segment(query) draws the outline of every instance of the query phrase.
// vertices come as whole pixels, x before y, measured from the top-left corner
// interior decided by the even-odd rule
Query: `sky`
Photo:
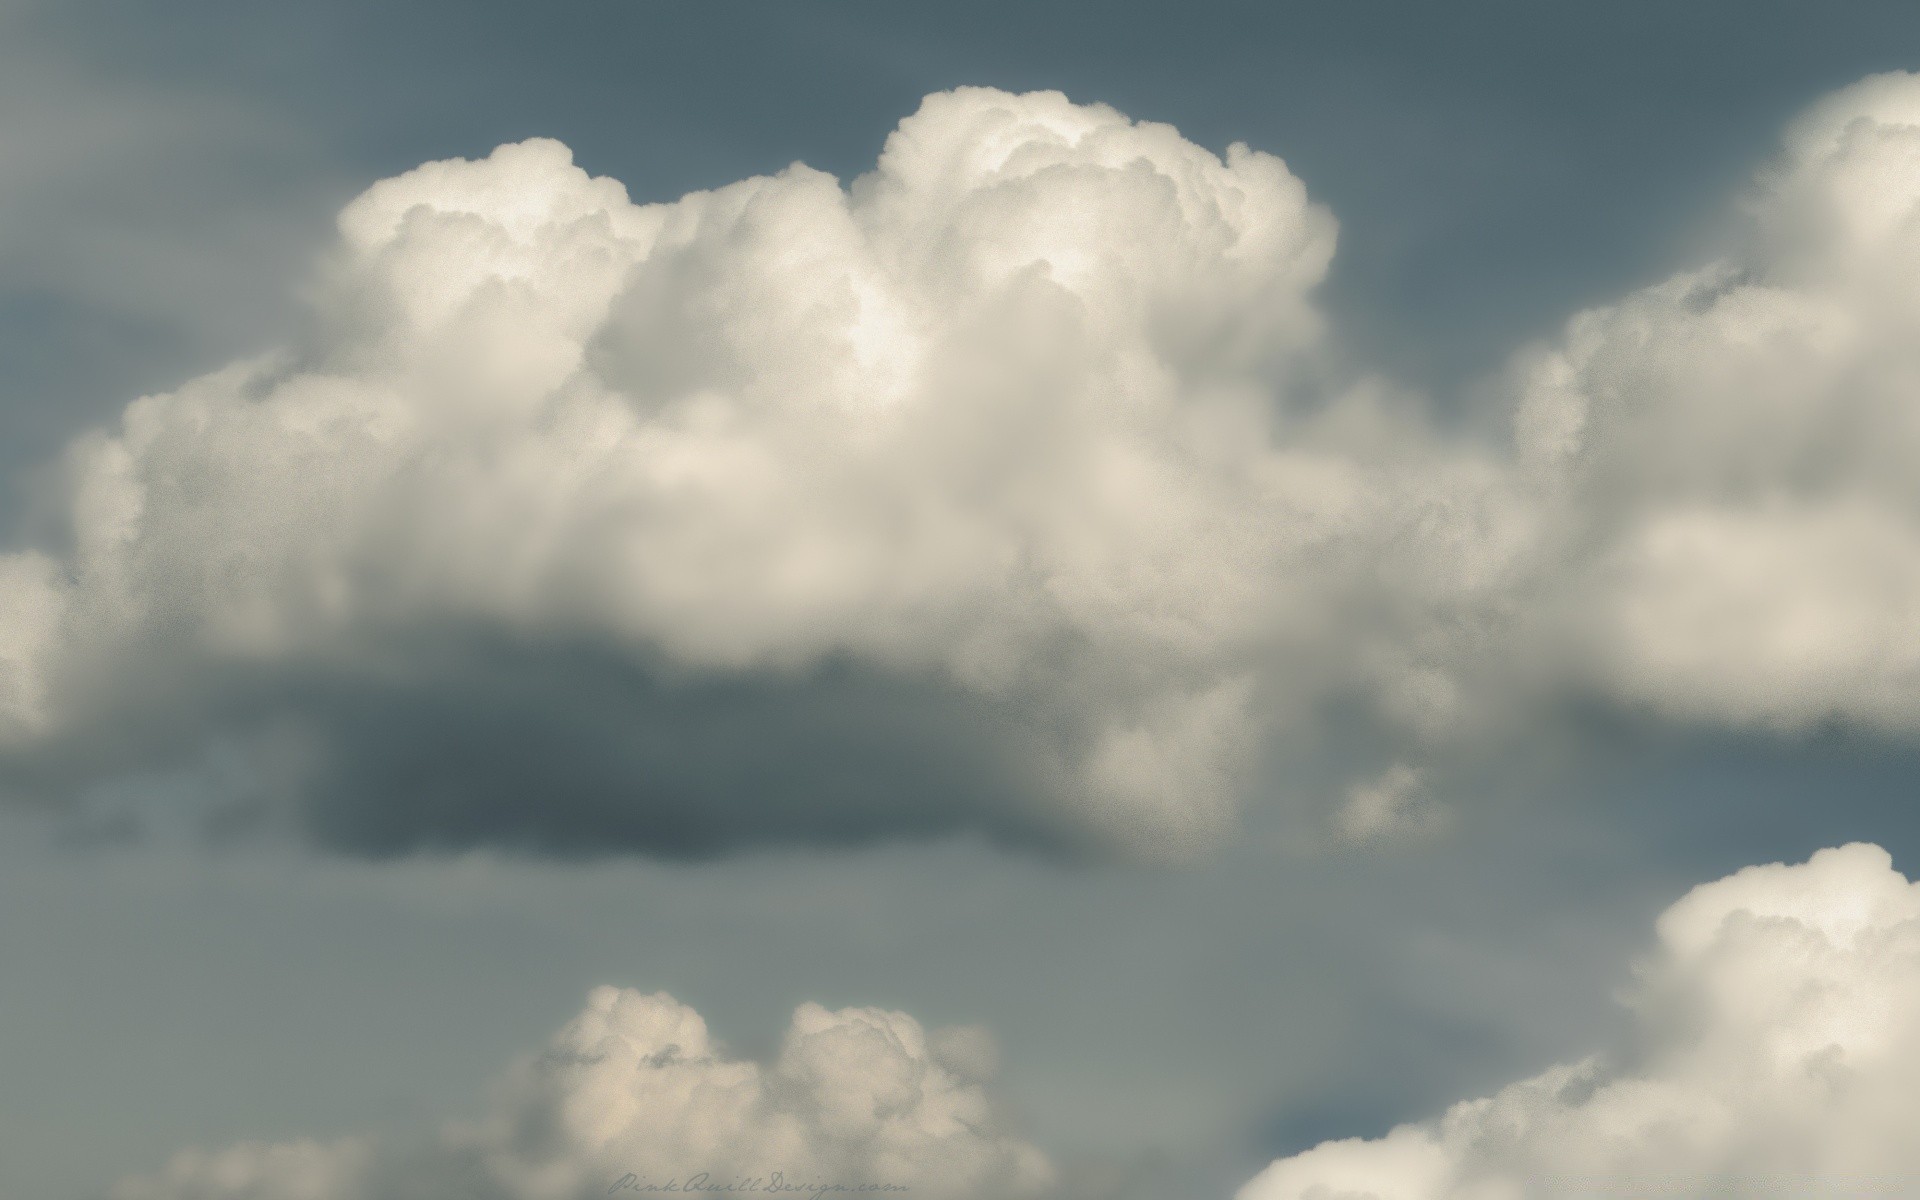
[[[0,1175],[8,1193],[80,1200],[561,1200],[688,1174],[895,1185],[932,1198],[1466,1200],[1526,1181],[1547,1195],[1903,1193],[1920,1019],[1920,822],[1920,503],[1912,327],[1920,318],[1920,16],[1897,4],[1610,5],[548,4],[143,5],[0,3]]]

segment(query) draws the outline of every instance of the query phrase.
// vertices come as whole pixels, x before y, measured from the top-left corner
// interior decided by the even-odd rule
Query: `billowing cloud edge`
[[[75,442],[53,507],[68,535],[52,552],[11,555],[0,570],[10,616],[0,640],[0,780],[23,792],[98,792],[103,781],[198,773],[202,794],[232,790],[228,824],[280,820],[341,849],[379,852],[464,843],[698,853],[739,843],[980,827],[1016,840],[1182,858],[1231,830],[1268,710],[1289,702],[1269,666],[1325,677],[1322,633],[1392,531],[1424,518],[1450,470],[1408,454],[1360,456],[1348,425],[1310,402],[1324,328],[1309,299],[1331,257],[1335,223],[1276,158],[1235,145],[1221,158],[1158,126],[1051,94],[964,89],[932,96],[890,137],[874,171],[847,186],[803,166],[652,206],[577,168],[560,143],[536,140],[382,181],[346,208],[315,325],[287,349],[137,401],[118,426]]]
[[[1057,1171],[1040,1151],[1011,1133],[984,1087],[998,1069],[994,1039],[976,1026],[928,1030],[907,1014],[874,1008],[830,1010],[809,1003],[796,1010],[778,1052],[767,1063],[735,1058],[714,1040],[699,1014],[665,994],[602,986],[541,1052],[520,1059],[497,1082],[481,1119],[449,1125],[423,1145],[371,1137],[243,1143],[215,1151],[185,1150],[156,1172],[125,1178],[112,1188],[112,1200],[542,1200],[664,1190],[780,1194],[899,1194],[960,1200],[1056,1196]]]
[[[1619,1054],[1560,1065],[1483,1098],[1458,1103],[1438,1119],[1398,1127],[1382,1138],[1331,1141],[1274,1164],[1237,1193],[1237,1200],[1502,1200],[1506,1198],[1897,1196],[1909,1195],[1920,1166],[1911,1134],[1920,1112],[1912,1082],[1920,1065],[1920,892],[1877,845],[1855,844],[1819,852],[1804,864],[1756,866],[1696,888],[1658,917],[1655,949],[1641,964],[1629,998],[1635,1044]]]

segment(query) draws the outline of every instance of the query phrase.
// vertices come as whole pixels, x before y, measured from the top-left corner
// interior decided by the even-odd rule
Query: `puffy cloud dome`
[[[114,1200],[415,1200],[421,1197],[485,1196],[491,1200],[580,1200],[628,1187],[686,1191],[696,1176],[713,1190],[751,1178],[767,1193],[776,1175],[794,1190],[869,1188],[953,1200],[992,1195],[1013,1200],[1052,1193],[1056,1174],[1041,1152],[1001,1129],[978,1068],[985,1034],[970,1028],[928,1032],[907,1014],[866,1007],[833,1012],[809,1003],[796,1011],[779,1053],[770,1063],[732,1058],[712,1040],[700,1014],[665,995],[602,986],[542,1052],[518,1062],[495,1088],[490,1112],[480,1122],[450,1126],[430,1145],[417,1148],[353,1138],[339,1142],[246,1143],[219,1152],[185,1151],[154,1175],[123,1179]]]
[[[1642,1048],[1625,1063],[1595,1059],[1558,1067],[1485,1098],[1458,1104],[1437,1121],[1399,1127],[1380,1139],[1330,1142],[1275,1164],[1240,1191],[1238,1200],[1484,1200],[1670,1196],[1793,1197],[1813,1195],[1893,1197],[1909,1194],[1920,1164],[1910,1133],[1920,1116],[1911,1082],[1920,1064],[1920,887],[1898,873],[1880,847],[1857,844],[1820,852],[1805,864],[1754,867],[1695,889],[1659,917],[1657,951],[1644,963],[1633,1001]]]
[[[361,850],[471,842],[697,853],[747,839],[825,839],[972,826],[1013,838],[1180,856],[1230,830],[1264,706],[1311,684],[1269,686],[1275,648],[1318,648],[1384,547],[1460,489],[1419,456],[1359,454],[1306,397],[1321,327],[1307,297],[1329,266],[1335,223],[1275,157],[1233,145],[1224,158],[1103,106],[972,88],[930,96],[851,187],[801,165],[666,204],[637,205],[550,140],[502,147],[484,160],[433,163],[376,185],[347,207],[317,322],[285,351],[135,402],[119,425],[71,448],[65,552],[4,559],[0,691],[16,777],[83,792],[113,774],[192,768],[194,754],[223,756],[238,806]]]

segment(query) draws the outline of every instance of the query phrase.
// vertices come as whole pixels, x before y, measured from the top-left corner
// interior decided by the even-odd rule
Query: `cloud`
[[[1625,999],[1633,1029],[1613,1053],[1562,1065],[1376,1139],[1332,1141],[1276,1163],[1240,1191],[1238,1200],[1497,1200],[1504,1197],[1905,1196],[1920,1165],[1910,1134],[1920,1113],[1911,1081],[1920,1067],[1920,892],[1877,846],[1855,844],[1819,852],[1806,862],[1752,867],[1695,888],[1660,915]],[[779,1047],[757,1062],[725,1051],[696,1012],[667,996],[605,987],[537,1053],[520,1058],[497,1078],[477,1116],[447,1124],[423,1141],[381,1135],[183,1151],[153,1173],[120,1181],[113,1200],[557,1200],[600,1194],[625,1174],[656,1181],[704,1170],[722,1179],[781,1171],[790,1179],[889,1183],[951,1199],[1113,1195],[1112,1162],[1057,1167],[1018,1134],[988,1090],[999,1058],[991,1036],[974,1027],[928,1031],[905,1013],[801,1005]]]
[[[1366,843],[1399,838],[1415,838],[1436,833],[1445,826],[1449,814],[1427,795],[1420,773],[1404,764],[1396,764],[1377,779],[1356,783],[1349,789],[1344,802],[1334,816],[1334,828],[1343,840],[1354,843]]]
[[[1817,103],[1787,130],[1783,154],[1762,174],[1748,201],[1751,222],[1743,244],[1722,259],[1575,318],[1560,343],[1525,359],[1517,424],[1518,468],[1533,477],[1557,529],[1543,549],[1546,609],[1577,672],[1620,700],[1688,720],[1795,730],[1834,720],[1904,735],[1920,728],[1920,438],[1913,402],[1920,366],[1913,334],[1920,311],[1920,77],[1899,73],[1873,77]]]
[[[1889,74],[1835,94],[1797,121],[1750,195],[1745,239],[1721,259],[1574,318],[1560,338],[1515,357],[1512,445],[1498,448],[1426,423],[1418,398],[1343,367],[1311,295],[1328,270],[1336,226],[1278,159],[1237,145],[1218,157],[1170,129],[1052,94],[966,89],[931,96],[891,136],[873,171],[847,185],[805,166],[648,206],[540,139],[381,181],[345,209],[313,319],[280,350],[133,403],[117,427],[77,440],[45,508],[66,534],[0,563],[0,787],[119,829],[133,795],[168,795],[189,821],[227,831],[276,828],[363,855],[482,845],[549,853],[714,854],[749,843],[830,843],[964,831],[1055,851],[1184,859],[1230,837],[1266,753],[1283,803],[1351,803],[1333,822],[1381,821],[1402,789],[1355,785],[1401,764],[1444,793],[1429,758],[1468,759],[1487,730],[1532,730],[1590,698],[1673,721],[1797,731],[1834,720],[1909,737],[1920,721],[1920,427],[1915,427],[1920,78]],[[1359,753],[1330,766],[1312,727],[1332,718]]]
[[[246,1143],[217,1152],[183,1151],[156,1174],[122,1180],[112,1192],[116,1200],[452,1200],[566,1200],[605,1195],[627,1176],[636,1190],[677,1180],[681,1190],[702,1171],[716,1188],[754,1177],[765,1193],[775,1173],[793,1187],[875,1185],[933,1198],[1034,1197],[1054,1193],[1055,1170],[1036,1149],[1006,1132],[983,1087],[996,1068],[991,1036],[970,1026],[929,1032],[907,1014],[870,1008],[799,1007],[776,1056],[767,1063],[732,1058],[714,1042],[699,1014],[668,996],[602,986],[542,1052],[517,1062],[498,1084],[483,1119],[448,1126],[429,1145],[405,1146],[356,1137],[335,1142]]]
[[[1275,1164],[1239,1192],[1239,1200],[1491,1200],[1504,1197],[1797,1196],[1900,1196],[1910,1194],[1920,1161],[1911,1136],[1920,1108],[1911,1084],[1920,1063],[1920,887],[1896,872],[1883,849],[1858,843],[1820,852],[1805,864],[1753,867],[1695,889],[1658,918],[1656,950],[1642,966],[1630,999],[1639,1045],[1618,1061],[1596,1058],[1558,1067],[1485,1098],[1457,1104],[1438,1120],[1399,1127],[1381,1139],[1332,1141]]]
[[[241,1143],[217,1152],[185,1151],[175,1156],[162,1173],[149,1178],[124,1180],[114,1189],[114,1200],[349,1200],[366,1195],[373,1164],[369,1145],[355,1138],[326,1143],[307,1140],[275,1144],[254,1142]]]
[[[1327,270],[1336,226],[1278,159],[1235,144],[1222,157],[1104,107],[972,88],[930,96],[851,187],[801,165],[667,204],[637,205],[550,140],[503,146],[484,160],[432,163],[374,186],[345,209],[315,320],[283,349],[133,403],[118,426],[73,444],[53,510],[67,539],[0,564],[0,780],[27,794],[98,797],[187,777],[224,827],[280,824],[357,853],[456,845],[702,854],[753,841],[826,841],[967,828],[1028,844],[1180,858],[1231,830],[1262,727],[1347,671],[1355,638],[1384,646],[1370,672],[1422,705],[1420,650],[1390,632],[1496,570],[1504,550],[1483,535],[1499,472],[1389,421],[1377,394],[1327,392],[1322,325],[1308,298]],[[1382,603],[1349,603],[1384,571],[1405,585]]]

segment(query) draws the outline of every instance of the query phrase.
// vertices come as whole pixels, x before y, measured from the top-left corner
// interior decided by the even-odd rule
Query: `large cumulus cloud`
[[[484,1118],[449,1126],[425,1146],[356,1138],[332,1142],[245,1143],[217,1151],[185,1150],[157,1172],[120,1181],[113,1200],[577,1200],[629,1190],[742,1190],[747,1179],[763,1194],[833,1195],[858,1190],[959,1200],[991,1195],[1009,1200],[1055,1194],[1056,1171],[1038,1150],[1006,1131],[982,1085],[996,1070],[993,1041],[972,1026],[928,1031],[907,1014],[865,1007],[830,1012],[814,1004],[798,1008],[775,1059],[765,1063],[731,1057],[713,1040],[700,1014],[664,995],[603,986],[541,1052],[521,1060],[500,1080]]]
[[[1506,1198],[1907,1196],[1920,1172],[1920,1154],[1911,1135],[1920,1120],[1920,906],[1920,887],[1902,876],[1879,847],[1857,844],[1821,852],[1805,864],[1755,867],[1696,889],[1659,917],[1657,951],[1644,963],[1632,999],[1640,1045],[1613,1061],[1597,1058],[1558,1067],[1485,1098],[1458,1104],[1436,1121],[1399,1127],[1381,1139],[1330,1142],[1275,1164],[1240,1191],[1238,1200],[1502,1200]]]
[[[757,840],[830,842],[968,828],[1029,845],[1184,856],[1229,834],[1263,749],[1361,745],[1354,763],[1281,761],[1279,793],[1299,779],[1365,799],[1369,835],[1442,828],[1444,780],[1427,759],[1594,698],[1669,720],[1795,730],[1837,720],[1904,737],[1920,731],[1920,338],[1920,79],[1869,79],[1812,107],[1750,192],[1744,237],[1721,258],[1573,319],[1562,337],[1516,356],[1509,444],[1436,428],[1396,389],[1342,366],[1310,296],[1330,264],[1335,223],[1276,158],[1236,145],[1222,157],[1106,108],[970,88],[929,97],[851,186],[801,166],[667,204],[639,205],[544,140],[382,181],[346,209],[312,322],[279,351],[134,403],[118,426],[75,443],[39,527],[59,531],[0,560],[0,787],[119,821],[130,797],[165,795],[230,829],[280,825],[360,853],[477,844],[698,855]],[[1391,820],[1365,779],[1422,780],[1422,821]],[[1314,742],[1329,713],[1357,729]]]
[[[966,89],[929,97],[850,188],[803,165],[668,204],[638,205],[549,140],[502,147],[484,160],[437,162],[374,186],[346,209],[313,324],[285,349],[133,403],[118,426],[77,442],[49,510],[65,539],[0,560],[0,737],[14,790],[40,795],[166,790],[209,797],[227,823],[290,822],[335,845],[375,852],[474,842],[695,854],[754,839],[829,839],[974,826],[1013,840],[1182,855],[1230,829],[1261,724],[1338,674],[1325,650],[1382,634],[1371,674],[1423,704],[1422,649],[1385,635],[1490,571],[1479,500],[1498,472],[1382,421],[1369,399],[1329,395],[1310,292],[1327,271],[1336,227],[1277,158],[1234,145],[1223,159],[1158,126],[1052,95]],[[1402,582],[1382,601],[1368,582],[1383,570]]]

